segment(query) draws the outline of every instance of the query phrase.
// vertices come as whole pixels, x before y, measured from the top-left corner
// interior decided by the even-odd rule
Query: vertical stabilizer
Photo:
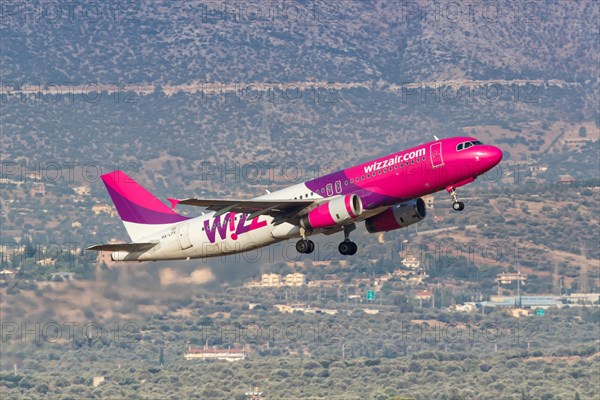
[[[188,219],[188,218],[175,212],[126,174],[119,170],[101,176],[103,181],[132,241],[137,242],[172,225]]]

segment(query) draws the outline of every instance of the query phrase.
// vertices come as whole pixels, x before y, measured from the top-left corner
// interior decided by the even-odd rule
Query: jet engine
[[[316,207],[307,214],[301,217],[300,222],[301,226],[308,230],[331,227],[337,225],[343,225],[353,220],[357,217],[361,215],[363,211],[362,202],[359,196],[355,194],[347,194],[333,199]]]
[[[423,219],[426,215],[426,210],[425,203],[420,197],[418,199],[392,206],[381,213],[369,218],[365,220],[365,225],[369,233],[383,232],[402,228],[413,224]]]

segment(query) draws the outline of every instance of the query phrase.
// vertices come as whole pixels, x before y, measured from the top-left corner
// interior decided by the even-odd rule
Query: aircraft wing
[[[132,252],[143,251],[148,250],[156,245],[158,241],[157,242],[137,243],[108,244],[103,244],[91,246],[86,248],[86,250],[107,251],[125,251]]]
[[[233,199],[229,200],[215,199],[199,199],[191,198],[179,200],[170,198],[169,200],[174,207],[179,204],[204,207],[212,211],[216,211],[215,217],[228,212],[235,212],[251,214],[248,219],[254,218],[260,215],[269,215],[276,218],[288,218],[292,217],[305,208],[316,203],[316,200],[290,200],[278,199],[251,200]]]

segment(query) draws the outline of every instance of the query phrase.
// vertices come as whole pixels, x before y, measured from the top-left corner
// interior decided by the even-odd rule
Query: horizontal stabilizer
[[[122,251],[135,252],[148,250],[155,246],[159,242],[148,242],[146,243],[133,243],[111,244],[103,244],[91,246],[85,249],[87,250],[104,251]]]

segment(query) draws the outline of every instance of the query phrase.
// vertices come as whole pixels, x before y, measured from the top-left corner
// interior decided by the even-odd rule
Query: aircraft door
[[[335,182],[335,190],[337,194],[343,193],[342,192],[342,187],[341,180],[340,182],[339,180]]]
[[[189,248],[193,246],[192,245],[189,234],[189,223],[184,223],[179,225],[178,230],[178,239],[181,249],[184,250]]]
[[[430,147],[430,153],[431,163],[433,168],[439,167],[444,165],[442,154],[442,143],[440,142],[435,142],[437,143],[433,143]]]

